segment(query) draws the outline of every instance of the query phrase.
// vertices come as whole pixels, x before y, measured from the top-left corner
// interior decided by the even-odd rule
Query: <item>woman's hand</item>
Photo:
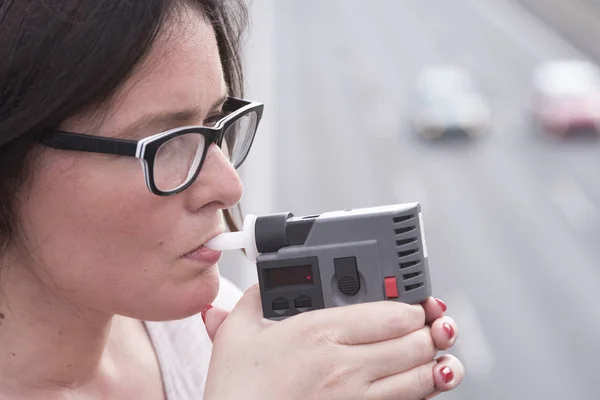
[[[270,400],[340,399],[417,400],[432,397],[440,392],[450,390],[458,386],[464,375],[462,364],[454,357],[447,355],[435,360],[438,350],[446,350],[455,343],[458,330],[453,320],[442,316],[445,307],[433,299],[428,299],[421,307],[397,302],[382,301],[313,311],[276,322],[263,319],[258,286],[254,286],[248,290],[228,317],[221,311],[213,309],[206,313],[207,326],[214,345],[205,394],[205,400],[251,399]]]

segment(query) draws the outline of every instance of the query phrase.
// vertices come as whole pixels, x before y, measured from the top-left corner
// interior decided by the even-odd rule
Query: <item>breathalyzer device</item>
[[[417,304],[427,299],[431,294],[430,275],[421,207],[418,202],[377,207],[327,212],[321,214],[296,217],[290,212],[272,214],[261,216],[247,215],[242,231],[221,234],[204,245],[214,250],[245,249],[247,257],[256,264],[264,318],[279,320],[307,311],[367,302],[386,300]]]

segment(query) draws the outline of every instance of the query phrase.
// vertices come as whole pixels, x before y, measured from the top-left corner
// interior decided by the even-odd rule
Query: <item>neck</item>
[[[73,389],[88,384],[98,376],[102,361],[106,357],[113,316],[69,301],[63,296],[43,285],[27,267],[15,265],[2,270],[0,293],[0,374],[0,388],[19,391],[30,389],[46,390],[65,388]]]

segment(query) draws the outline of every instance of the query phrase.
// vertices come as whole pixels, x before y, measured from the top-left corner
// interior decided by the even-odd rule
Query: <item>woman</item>
[[[243,187],[235,170],[247,156],[263,106],[243,100],[239,56],[239,39],[245,15],[244,6],[233,1],[205,0],[4,0],[0,5],[0,236],[3,247],[0,262],[0,398],[7,399],[320,399],[420,399],[455,388],[463,378],[463,367],[456,358],[447,355],[435,360],[436,352],[453,346],[458,331],[441,302],[430,299],[422,306],[383,302],[309,312],[278,323],[262,319],[257,288],[248,290],[228,316],[226,310],[209,307],[219,290],[218,254],[201,245],[225,229],[223,214],[238,204]]]

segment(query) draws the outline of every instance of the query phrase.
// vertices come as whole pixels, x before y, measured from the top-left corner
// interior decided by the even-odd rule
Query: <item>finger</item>
[[[434,360],[405,372],[380,379],[371,383],[365,395],[365,399],[370,400],[396,400],[400,399],[413,400],[419,400],[431,395],[436,389],[432,371],[438,362]]]
[[[357,357],[366,370],[368,368],[367,377],[370,381],[374,381],[389,376],[398,374],[412,369],[418,366],[432,361],[435,357],[438,350],[432,340],[431,329],[428,325],[418,330],[396,339],[354,347],[350,349],[352,357]]]
[[[446,354],[437,359],[437,364],[433,370],[433,377],[437,391],[444,392],[455,389],[463,380],[465,372],[463,364],[456,357]]]
[[[451,317],[445,316],[438,319],[431,325],[431,333],[436,347],[440,350],[446,350],[452,347],[455,343],[458,338],[458,329],[456,323]]]
[[[352,345],[372,343],[398,338],[421,328],[425,325],[425,314],[422,306],[390,301],[378,301],[312,311],[297,316],[311,321],[305,324],[313,329],[320,329],[337,343],[344,345]]]
[[[211,306],[203,314],[203,319],[205,323],[206,329],[211,341],[214,339],[220,326],[230,313],[228,311],[220,308],[215,308]]]
[[[433,323],[436,320],[442,317],[447,308],[446,304],[441,300],[433,297],[429,297],[426,301],[422,303],[422,305],[425,311],[426,317],[426,323],[429,324]]]

